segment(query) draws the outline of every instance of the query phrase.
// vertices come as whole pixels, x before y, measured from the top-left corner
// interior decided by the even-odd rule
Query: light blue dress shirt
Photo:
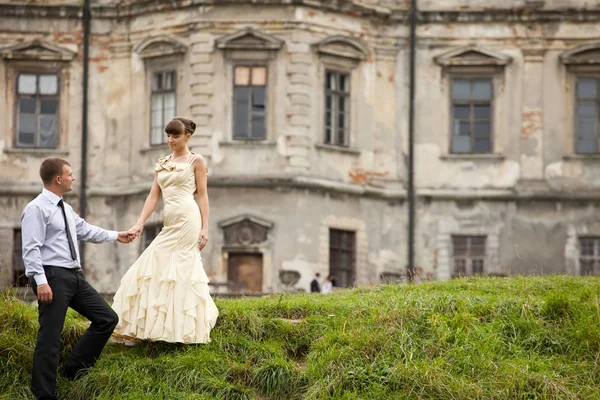
[[[34,278],[38,286],[47,283],[43,266],[56,266],[68,268],[81,268],[79,250],[76,245],[77,260],[73,260],[71,254],[62,211],[58,204],[61,198],[47,189],[43,189],[42,193],[29,203],[25,208],[21,217],[22,245],[22,252],[26,275]],[[118,236],[117,231],[108,231],[88,223],[73,211],[72,207],[63,201],[64,207],[72,237],[87,242],[100,243],[108,241],[116,241]]]

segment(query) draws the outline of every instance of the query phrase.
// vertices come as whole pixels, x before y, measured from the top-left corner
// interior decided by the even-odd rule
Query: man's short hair
[[[40,176],[45,186],[51,184],[55,177],[60,176],[63,174],[64,165],[71,165],[67,161],[60,158],[48,158],[42,162],[40,169]]]

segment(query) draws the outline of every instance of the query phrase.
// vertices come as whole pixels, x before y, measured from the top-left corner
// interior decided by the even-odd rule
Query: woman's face
[[[192,134],[176,133],[178,134],[167,134],[167,143],[170,149],[173,151],[181,150],[185,148]]]

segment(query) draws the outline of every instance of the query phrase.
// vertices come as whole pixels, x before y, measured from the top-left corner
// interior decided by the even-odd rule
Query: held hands
[[[131,227],[128,232],[131,235],[135,238],[140,238],[143,230],[144,225],[143,224],[138,222]]]
[[[37,287],[37,296],[39,301],[44,304],[48,304],[52,303],[53,293],[49,285],[50,284],[42,284]]]
[[[120,243],[129,243],[133,241],[133,240],[137,237],[129,232],[131,231],[120,231],[122,232],[118,232],[118,236],[117,241]]]
[[[208,231],[203,229],[200,234],[198,240],[198,244],[200,252],[206,245],[208,241]]]

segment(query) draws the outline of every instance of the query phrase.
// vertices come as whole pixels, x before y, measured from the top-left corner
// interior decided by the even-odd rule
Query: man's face
[[[75,180],[72,169],[69,165],[63,165],[63,172],[61,176],[59,176],[59,181],[58,181],[61,188],[65,193],[71,191],[72,189],[73,183]]]

